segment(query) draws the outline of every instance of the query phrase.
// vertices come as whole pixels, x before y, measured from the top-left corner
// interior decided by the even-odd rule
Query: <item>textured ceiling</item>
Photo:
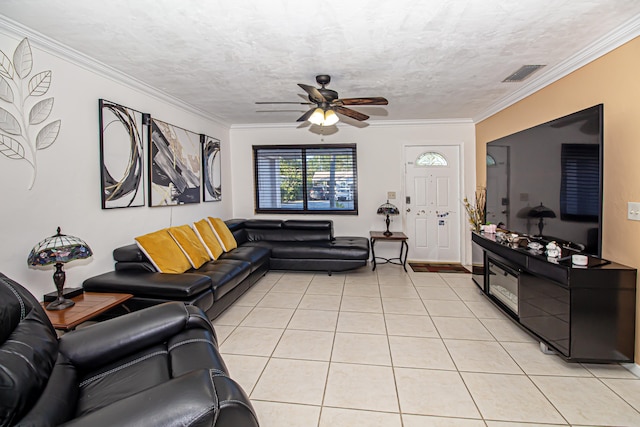
[[[305,106],[257,106],[254,101],[299,101],[303,92],[295,83],[315,84],[315,74],[330,74],[333,80],[329,86],[343,97],[385,96],[389,101],[388,107],[357,107],[374,120],[412,120],[479,117],[495,104],[522,88],[523,83],[500,83],[523,64],[547,64],[526,82],[533,81],[640,14],[640,0],[529,0],[507,1],[481,0],[377,0],[227,0],[1,0],[0,13],[10,19],[161,90],[229,124],[292,123],[306,110]]]

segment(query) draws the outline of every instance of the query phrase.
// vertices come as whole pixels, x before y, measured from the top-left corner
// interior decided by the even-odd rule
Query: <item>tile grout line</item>
[[[337,334],[337,330],[340,317],[341,307],[344,294],[344,290],[346,282],[346,275],[342,284],[342,291],[340,295],[340,302],[338,305],[338,317],[337,315],[333,333],[333,337],[331,345],[331,350],[329,356],[327,371],[325,377],[323,392],[320,407],[318,418],[318,422],[317,426],[320,427],[323,411],[325,407],[325,401],[328,387],[329,383],[329,377],[331,370],[332,360],[333,356],[333,352],[335,348],[335,342]]]
[[[388,329],[386,312],[384,312],[384,305],[383,307],[383,316],[385,324],[385,330],[387,341],[389,353],[394,384],[395,389],[399,415],[401,427],[404,427],[404,423],[403,410],[400,397],[400,392],[397,379],[396,372],[396,367],[394,361],[393,352],[391,348],[390,338]],[[413,280],[409,277],[414,290],[419,297],[419,295],[413,284]],[[424,307],[424,303],[422,302],[422,303]]]

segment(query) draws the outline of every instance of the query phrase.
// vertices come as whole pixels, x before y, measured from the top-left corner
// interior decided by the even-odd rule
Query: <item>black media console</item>
[[[540,339],[542,344],[554,350],[569,362],[634,362],[635,332],[636,269],[590,256],[588,267],[573,266],[571,262],[571,251],[564,249],[558,259],[548,259],[543,251],[529,249],[527,245],[497,240],[496,235],[472,232],[472,241],[484,250],[484,279],[473,278],[485,294],[524,328]]]

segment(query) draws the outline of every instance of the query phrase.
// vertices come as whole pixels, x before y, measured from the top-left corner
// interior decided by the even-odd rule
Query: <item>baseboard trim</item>
[[[621,366],[628,370],[637,377],[639,377],[640,379],[640,366],[636,363],[621,363]]]

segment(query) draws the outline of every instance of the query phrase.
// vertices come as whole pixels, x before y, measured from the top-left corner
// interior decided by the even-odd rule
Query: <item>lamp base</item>
[[[383,234],[388,237],[389,235],[390,237],[393,233],[389,231],[390,222],[390,218],[388,213],[386,216],[385,224],[386,222],[386,230]]]
[[[71,299],[76,296],[83,294],[83,287],[77,288],[64,288],[61,296],[65,299]],[[58,297],[57,292],[51,292],[43,296],[43,302],[48,303],[55,301]]]
[[[46,306],[46,309],[52,311],[62,310],[70,307],[76,304],[75,303],[75,302],[71,300],[63,298],[59,298],[52,302]]]
[[[71,307],[76,303],[74,301],[64,298],[63,293],[65,279],[66,275],[63,269],[63,263],[59,262],[54,265],[56,269],[53,275],[53,279],[56,287],[57,292],[57,296],[56,300],[47,305],[45,309],[52,311],[58,310],[62,310]]]

